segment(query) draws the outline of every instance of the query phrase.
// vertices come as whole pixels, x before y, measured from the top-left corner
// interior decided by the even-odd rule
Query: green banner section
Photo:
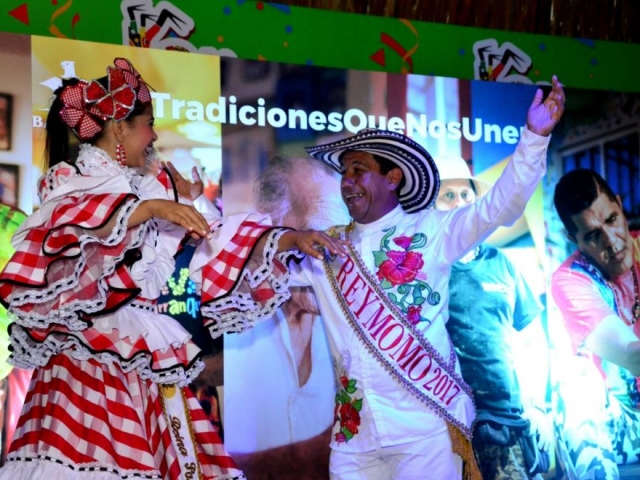
[[[187,0],[154,2],[150,0],[95,1],[83,0],[3,0],[0,10],[0,31],[119,44],[132,44],[143,47],[193,51],[288,63],[366,70],[423,74],[518,83],[548,82],[555,73],[565,85],[580,88],[631,91],[640,91],[639,73],[640,45],[518,33],[498,30],[464,27],[353,14],[246,0]]]

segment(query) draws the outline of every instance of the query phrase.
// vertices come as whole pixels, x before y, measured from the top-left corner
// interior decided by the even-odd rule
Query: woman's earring
[[[118,164],[124,167],[127,165],[126,158],[126,154],[125,147],[120,143],[119,142],[116,146],[116,159],[115,159]]]

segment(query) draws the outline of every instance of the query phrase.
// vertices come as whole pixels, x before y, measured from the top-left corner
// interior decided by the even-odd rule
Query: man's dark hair
[[[397,164],[386,158],[376,154],[372,154],[374,158],[379,165],[380,167],[380,171],[383,175],[387,173],[393,169],[394,168],[399,168]]]
[[[613,202],[618,203],[618,199],[606,181],[595,171],[588,169],[575,169],[563,175],[555,187],[554,196],[554,204],[558,214],[563,224],[569,235],[574,236],[577,231],[577,229],[572,219],[573,216],[579,214],[591,206],[600,194],[603,193]]]
[[[390,160],[384,157],[380,156],[376,154],[373,154],[373,157],[380,166],[380,171],[384,176],[393,169],[396,168],[401,168],[397,164]],[[401,191],[405,184],[405,178],[403,172],[401,179],[398,185],[395,190],[397,195]]]
[[[376,154],[371,153],[375,161],[377,162],[380,168],[380,174],[385,175],[393,169],[396,168],[400,168],[397,164],[390,160],[386,158]],[[398,195],[405,183],[404,173],[402,173],[401,179],[395,191]],[[361,151],[359,150],[347,150],[340,155],[340,161],[342,161],[342,158],[348,153],[352,151]],[[370,153],[370,152],[365,151],[365,153]]]

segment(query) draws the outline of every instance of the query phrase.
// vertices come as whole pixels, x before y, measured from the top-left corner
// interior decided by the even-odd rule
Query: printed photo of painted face
[[[633,258],[632,239],[629,232],[628,222],[621,206],[619,198],[615,200],[608,197],[603,191],[598,196],[588,208],[571,217],[576,230],[569,235],[576,243],[581,251],[604,273],[609,277],[619,276],[629,271],[632,266]]]

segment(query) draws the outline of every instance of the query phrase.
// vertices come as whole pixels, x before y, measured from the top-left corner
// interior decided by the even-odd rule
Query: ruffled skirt
[[[182,389],[186,415],[191,424],[190,433],[197,452],[198,468],[195,475],[185,469],[181,454],[182,446],[173,441],[160,385],[149,380],[142,379],[136,370],[124,372],[118,363],[101,363],[95,359],[79,360],[72,357],[72,350],[67,349],[52,358],[46,366],[35,371],[5,466],[0,471],[0,480],[106,480],[138,478],[175,480],[189,478],[218,479],[244,479],[244,476],[227,453],[216,431],[188,387]]]

